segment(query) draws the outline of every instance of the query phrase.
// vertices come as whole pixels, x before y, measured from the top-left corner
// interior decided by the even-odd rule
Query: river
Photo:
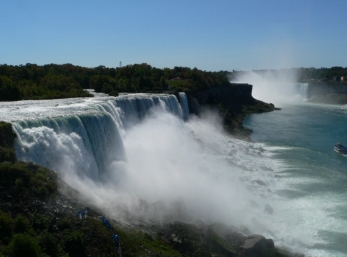
[[[347,146],[347,106],[342,106],[311,104],[303,102],[281,104],[282,110],[269,113],[251,115],[244,121],[244,125],[253,129],[252,140],[258,143],[262,143],[274,162],[279,163],[275,172],[275,182],[272,187],[274,209],[282,214],[283,222],[282,233],[288,238],[281,238],[288,243],[298,247],[308,256],[347,256],[347,157],[333,151],[334,144],[340,142]],[[293,241],[289,242],[291,234]],[[289,227],[283,224],[290,224]]]

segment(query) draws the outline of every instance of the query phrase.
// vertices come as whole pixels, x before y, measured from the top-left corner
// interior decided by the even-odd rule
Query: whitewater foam
[[[106,97],[85,100],[58,100],[39,102],[41,116],[31,113],[33,102],[15,103],[6,107],[17,120],[12,122],[18,137],[16,144],[16,153],[20,160],[31,161],[53,169],[61,173],[64,180],[74,188],[82,192],[88,201],[105,210],[108,215],[117,219],[129,222],[162,222],[175,220],[190,221],[198,219],[208,222],[222,222],[238,227],[247,227],[254,233],[262,234],[275,240],[276,244],[302,250],[302,244],[310,245],[325,242],[314,236],[317,227],[305,218],[305,208],[311,208],[310,201],[316,203],[317,198],[305,200],[298,198],[289,199],[286,195],[300,194],[300,190],[290,188],[297,182],[284,179],[286,167],[283,162],[271,159],[273,155],[286,148],[250,143],[234,139],[224,134],[219,116],[207,111],[199,118],[191,117],[187,120],[189,112],[185,94],[179,93],[180,102],[174,95],[124,95],[118,98]],[[304,226],[306,231],[297,231],[297,226]],[[317,214],[325,218],[325,212],[320,212],[317,208]]]

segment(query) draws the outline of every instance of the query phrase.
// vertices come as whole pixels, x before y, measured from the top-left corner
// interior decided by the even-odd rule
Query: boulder
[[[242,247],[242,251],[239,256],[240,257],[253,257],[272,256],[276,251],[273,240],[271,239],[267,239],[263,236],[259,235],[251,235],[246,238],[246,239],[243,246]]]

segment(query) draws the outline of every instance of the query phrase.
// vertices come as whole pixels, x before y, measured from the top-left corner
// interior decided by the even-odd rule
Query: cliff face
[[[245,117],[253,113],[259,113],[273,111],[275,108],[273,104],[268,104],[253,98],[252,95],[252,85],[246,84],[232,84],[231,86],[217,87],[191,92],[186,92],[188,99],[190,112],[199,115],[201,110],[201,106],[209,106],[217,108],[224,121],[224,128],[230,133],[243,139],[248,139],[249,135],[251,131],[244,128],[242,124]]]
[[[12,125],[4,122],[0,122],[0,162],[7,161],[12,162],[12,163],[16,161],[15,150],[14,152],[13,143],[16,136],[14,132],[12,130]]]
[[[307,98],[309,99],[316,96],[326,95],[335,94],[347,94],[347,84],[345,83],[324,82],[323,82],[312,82],[308,84],[307,94]]]
[[[217,87],[191,92],[187,92],[189,108],[192,113],[199,114],[201,105],[207,105],[211,104],[220,103],[227,106],[234,106],[242,104],[251,104],[255,100],[252,96],[252,85],[246,84],[232,84],[231,86]]]

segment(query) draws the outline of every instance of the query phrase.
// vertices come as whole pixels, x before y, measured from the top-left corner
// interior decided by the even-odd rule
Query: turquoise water
[[[290,104],[282,106],[282,110],[268,113],[251,115],[245,120],[244,125],[253,129],[252,140],[259,143],[263,143],[273,159],[281,163],[275,172],[277,180],[273,190],[275,195],[278,206],[288,204],[288,220],[283,221],[297,227],[295,235],[295,230],[288,232],[300,242],[294,245],[302,244],[297,248],[308,256],[347,256],[347,157],[333,151],[333,146],[337,141],[347,146],[347,106],[317,105],[301,103],[299,104]],[[298,219],[289,218],[296,214]]]

